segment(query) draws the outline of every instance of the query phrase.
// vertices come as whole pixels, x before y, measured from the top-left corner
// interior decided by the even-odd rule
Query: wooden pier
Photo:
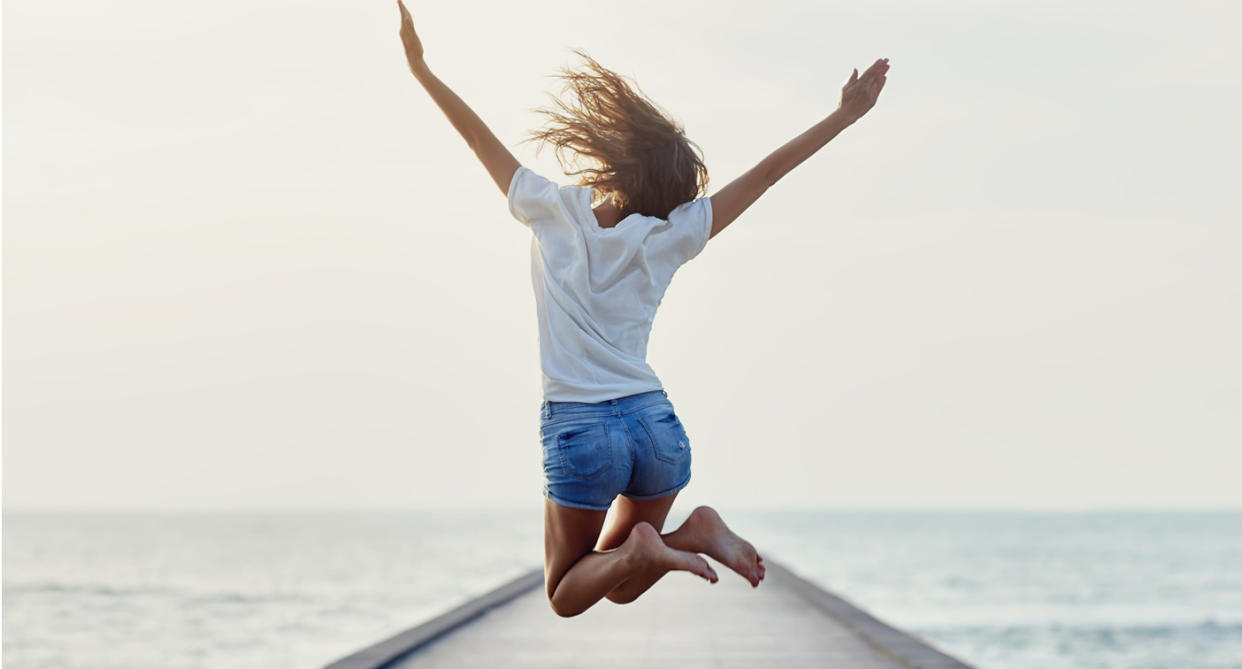
[[[606,668],[731,669],[740,668],[969,669],[968,665],[932,647],[929,643],[882,622],[768,559],[767,579],[754,590],[739,576],[720,568],[721,581],[711,585],[687,573],[671,573],[631,605],[617,605],[605,600],[579,616],[566,619],[555,616],[545,599],[542,571],[534,571],[437,618],[332,663],[326,669]]]

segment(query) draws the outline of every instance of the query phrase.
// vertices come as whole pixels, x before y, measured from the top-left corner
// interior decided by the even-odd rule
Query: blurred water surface
[[[790,567],[894,624],[932,641],[937,646],[983,668],[1164,668],[1205,669],[1242,668],[1242,512],[1101,512],[1079,513],[971,512],[792,512],[735,515],[734,525]]]
[[[407,512],[139,513],[6,513],[4,518],[3,665],[9,669],[258,668],[311,669],[409,627],[540,564],[542,523],[537,511],[440,511]],[[722,511],[733,526],[773,558],[884,618],[983,668],[1242,668],[1242,512],[1021,513],[984,512]]]

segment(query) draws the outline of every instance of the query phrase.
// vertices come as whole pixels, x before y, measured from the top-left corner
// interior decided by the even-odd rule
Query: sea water
[[[919,635],[945,651],[980,667],[1028,669],[1207,669],[1242,668],[1242,513],[1138,512],[1112,513],[789,512],[740,516],[737,522],[761,545],[795,571],[859,605],[889,623]]]
[[[352,512],[91,513],[5,513],[3,529],[3,666],[7,669],[217,669],[313,669],[390,636],[540,565],[542,520],[537,511]],[[722,511],[733,526],[754,541],[762,552],[876,615],[979,667],[1018,668],[1242,668],[1242,512],[1137,512],[1111,513]]]

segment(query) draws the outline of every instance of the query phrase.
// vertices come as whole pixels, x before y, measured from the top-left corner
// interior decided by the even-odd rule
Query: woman
[[[839,108],[711,197],[701,196],[708,178],[704,164],[680,128],[616,74],[579,52],[589,62],[586,71],[562,73],[578,102],[548,113],[550,126],[531,135],[556,147],[557,157],[584,158],[588,166],[569,173],[581,176],[580,185],[562,187],[522,166],[462,100],[430,72],[408,11],[399,0],[402,40],[410,70],[474,151],[508,201],[511,214],[532,230],[532,274],[538,312],[544,400],[541,407],[545,481],[545,582],[551,608],[561,616],[578,615],[603,598],[622,604],[635,600],[670,570],[685,570],[714,583],[719,578],[700,553],[714,558],[757,586],[765,574],[764,563],[751,544],[733,533],[710,506],[697,507],[677,531],[659,534],[677,493],[689,482],[691,456],[688,436],[645,356],[652,319],[673,274],[773,184],[873,107],[885,81],[888,59],[879,59],[860,76],[856,68],[844,87]],[[614,522],[605,530],[603,526],[608,508],[615,510]]]

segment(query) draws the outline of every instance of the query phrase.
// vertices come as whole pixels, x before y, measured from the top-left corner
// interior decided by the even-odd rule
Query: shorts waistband
[[[591,417],[627,414],[650,406],[668,401],[668,393],[662,389],[592,403],[565,401],[541,401],[541,416],[544,420],[562,416],[570,416]]]

